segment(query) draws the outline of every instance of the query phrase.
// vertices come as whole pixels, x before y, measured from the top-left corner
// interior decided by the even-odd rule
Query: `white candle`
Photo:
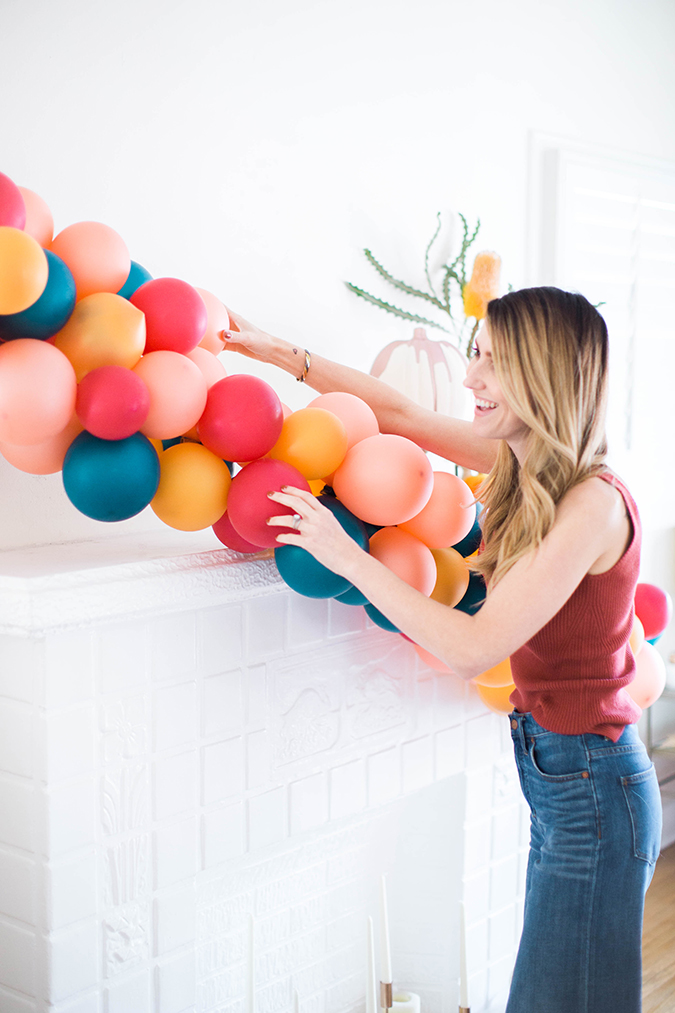
[[[387,903],[386,880],[383,874],[381,878],[380,903],[381,925],[381,980],[385,983],[390,983],[393,981],[392,972]]]
[[[294,1013],[299,1013],[300,1008],[299,1001],[299,994],[296,988],[294,991]]]
[[[374,941],[373,919],[369,915],[368,919],[367,938],[367,976],[366,999],[366,1013],[377,1013],[378,1004],[377,995],[377,985],[375,964]]]
[[[249,914],[248,935],[248,952],[247,956],[248,960],[247,973],[247,1005],[248,1013],[255,1013],[255,984],[254,961],[255,952],[254,949],[254,932],[255,924],[253,914]]]
[[[416,993],[406,992],[393,993],[393,1005],[392,1009],[398,1013],[420,1013],[420,997]]]
[[[460,957],[459,980],[459,1006],[467,1009],[469,1008],[468,993],[467,961],[466,956],[466,921],[465,906],[463,900],[460,903]]]

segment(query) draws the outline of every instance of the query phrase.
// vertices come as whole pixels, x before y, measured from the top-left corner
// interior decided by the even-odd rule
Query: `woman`
[[[293,488],[269,495],[295,511],[297,531],[278,535],[279,543],[300,545],[331,569],[348,579],[407,636],[446,662],[456,674],[468,680],[510,656],[515,686],[511,727],[521,784],[531,810],[531,844],[526,885],[524,925],[506,1013],[638,1013],[641,1003],[641,935],[644,895],[650,881],[660,842],[660,798],[655,773],[634,726],[641,712],[624,689],[634,676],[635,663],[628,644],[639,563],[640,531],[637,508],[626,488],[605,466],[604,412],[607,386],[607,330],[603,319],[584,297],[549,287],[512,292],[489,303],[486,322],[477,337],[465,382],[476,398],[472,423],[442,417],[419,407],[372,377],[305,353],[234,316],[239,332],[226,335],[229,347],[285,368],[323,393],[342,389],[362,397],[375,411],[382,431],[404,435],[426,449],[471,469],[491,472],[481,491],[484,545],[476,563],[489,585],[485,605],[471,616],[421,595],[357,546],[312,495]],[[288,514],[270,518],[269,524],[288,527]]]

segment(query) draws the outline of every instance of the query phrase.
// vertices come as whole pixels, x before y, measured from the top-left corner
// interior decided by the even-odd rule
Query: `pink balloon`
[[[333,485],[337,498],[359,518],[369,523],[387,526],[401,524],[418,514],[429,500],[433,487],[432,467],[423,451],[411,441],[398,435],[384,434],[365,438],[350,449],[334,476]]]
[[[369,542],[369,553],[399,576],[403,580],[427,596],[433,591],[437,576],[436,562],[429,548],[412,535],[397,527],[384,527],[374,533]]]
[[[50,249],[65,262],[71,271],[75,281],[78,300],[95,293],[117,293],[123,286],[129,274],[131,262],[129,252],[124,241],[115,230],[102,223],[91,221],[82,221],[67,226],[52,241]]]
[[[63,431],[73,416],[76,396],[76,379],[74,369],[65,355],[51,344],[36,339],[22,338],[5,343],[0,348],[0,442],[23,445],[39,444]]]
[[[293,515],[293,510],[269,499],[268,492],[279,491],[286,485],[310,492],[309,484],[299,471],[287,463],[272,459],[256,460],[245,467],[234,477],[229,491],[227,512],[234,529],[250,543],[264,547],[277,547],[277,534],[288,533],[292,528],[267,526],[267,519],[272,516]]]
[[[230,322],[228,311],[222,302],[210,292],[200,288],[195,288],[203,300],[207,310],[207,327],[199,345],[217,356],[223,349],[224,343],[220,335],[221,330],[229,330]]]
[[[401,528],[414,535],[431,548],[445,548],[453,545],[462,540],[471,530],[475,522],[476,512],[473,494],[467,484],[457,476],[444,472],[435,472],[431,497],[420,513],[408,521],[401,524]]]
[[[207,350],[202,344],[187,353],[187,357],[199,367],[207,383],[207,389],[214,385],[213,384],[226,377],[227,373],[221,361],[212,352]]]
[[[319,396],[309,403],[309,407],[322,408],[335,414],[343,423],[347,432],[348,442],[348,449],[367,437],[379,434],[379,427],[376,415],[366,402],[354,395],[344,392],[331,392]]]
[[[656,648],[645,640],[636,658],[636,672],[634,680],[626,688],[632,699],[643,709],[650,707],[661,695],[665,687],[666,679],[666,670],[664,661]]]
[[[416,643],[414,645],[414,649],[424,664],[433,669],[439,672],[450,673],[451,671],[447,664]]]
[[[233,526],[226,511],[220,519],[213,526],[213,531],[221,542],[227,547],[235,551],[243,553],[252,553],[261,551],[262,546],[252,544],[240,535]]]
[[[23,187],[18,187],[25,203],[26,215],[26,221],[24,231],[33,237],[43,247],[49,247],[53,239],[54,225],[53,216],[46,202],[37,194],[30,190]]]
[[[79,382],[75,412],[87,431],[101,439],[112,440],[124,439],[136,433],[146,421],[150,407],[150,393],[146,384],[133,370],[117,365],[107,365],[91,371]]]
[[[208,316],[205,303],[194,287],[177,278],[159,278],[147,281],[132,294],[129,301],[144,313],[146,318],[146,353],[161,350],[167,350],[185,354],[196,347],[205,334]]]
[[[29,474],[42,475],[58,473],[62,470],[65,456],[75,437],[84,429],[76,415],[71,420],[62,432],[41,443],[27,446],[16,445],[4,443],[0,444],[0,454],[14,467]]]
[[[7,226],[23,230],[26,223],[26,209],[24,200],[19,189],[10,178],[3,173],[0,173],[0,226]]]
[[[150,393],[150,409],[146,420],[140,431],[149,438],[170,439],[183,435],[195,425],[204,411],[207,395],[206,381],[198,366],[184,355],[173,351],[162,350],[145,354],[133,370],[146,384]]]

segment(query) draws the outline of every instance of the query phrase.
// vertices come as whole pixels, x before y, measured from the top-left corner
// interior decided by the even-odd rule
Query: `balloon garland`
[[[242,554],[273,547],[280,576],[296,593],[365,607],[370,618],[384,629],[397,630],[355,587],[296,546],[276,546],[277,530],[265,524],[269,515],[293,511],[268,500],[268,493],[289,484],[317,493],[351,538],[425,595],[470,614],[480,609],[485,597],[485,583],[466,563],[482,541],[474,494],[482,476],[470,476],[467,481],[446,473],[434,473],[424,451],[405,437],[380,433],[375,415],[366,403],[348,392],[320,395],[306,408],[290,413],[269,384],[249,374],[228,375],[217,356],[224,346],[219,333],[230,326],[227,309],[214,294],[174,278],[156,278],[132,259],[122,238],[111,228],[99,222],[78,222],[53,235],[53,216],[43,199],[0,172],[0,454],[18,470],[41,475],[61,472],[67,498],[85,516],[104,522],[124,521],[149,506],[166,525],[187,532],[211,527],[222,544]],[[664,592],[650,585],[639,585],[636,609],[648,630],[647,644],[633,645],[638,661],[635,698],[646,707],[658,697],[665,681],[665,668],[653,644],[667,624],[672,606]],[[508,659],[476,680],[485,704],[502,713],[508,706],[510,670]],[[443,672],[448,667],[415,644],[422,661]]]

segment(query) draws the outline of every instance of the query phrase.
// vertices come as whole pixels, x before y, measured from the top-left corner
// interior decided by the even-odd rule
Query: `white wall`
[[[359,250],[367,244],[406,278],[417,272],[439,208],[455,208],[484,221],[480,245],[503,253],[505,278],[517,287],[526,283],[527,131],[537,129],[646,155],[675,159],[673,121],[675,10],[669,0],[578,0],[554,5],[525,0],[460,3],[455,0],[328,0],[324,1],[132,0],[6,0],[0,10],[1,60],[0,168],[17,182],[42,194],[55,214],[57,230],[79,219],[99,219],[120,231],[136,258],[156,276],[174,275],[216,292],[227,304],[277,333],[366,369],[384,343],[409,336],[411,327],[359,303],[341,284],[345,278],[370,286],[373,277]],[[1,462],[0,548],[155,530],[160,526],[149,510],[126,523],[108,526],[81,517],[65,498],[59,476],[29,478]],[[311,393],[277,373],[271,379],[282,398],[298,408]],[[251,368],[243,359],[232,371]]]

